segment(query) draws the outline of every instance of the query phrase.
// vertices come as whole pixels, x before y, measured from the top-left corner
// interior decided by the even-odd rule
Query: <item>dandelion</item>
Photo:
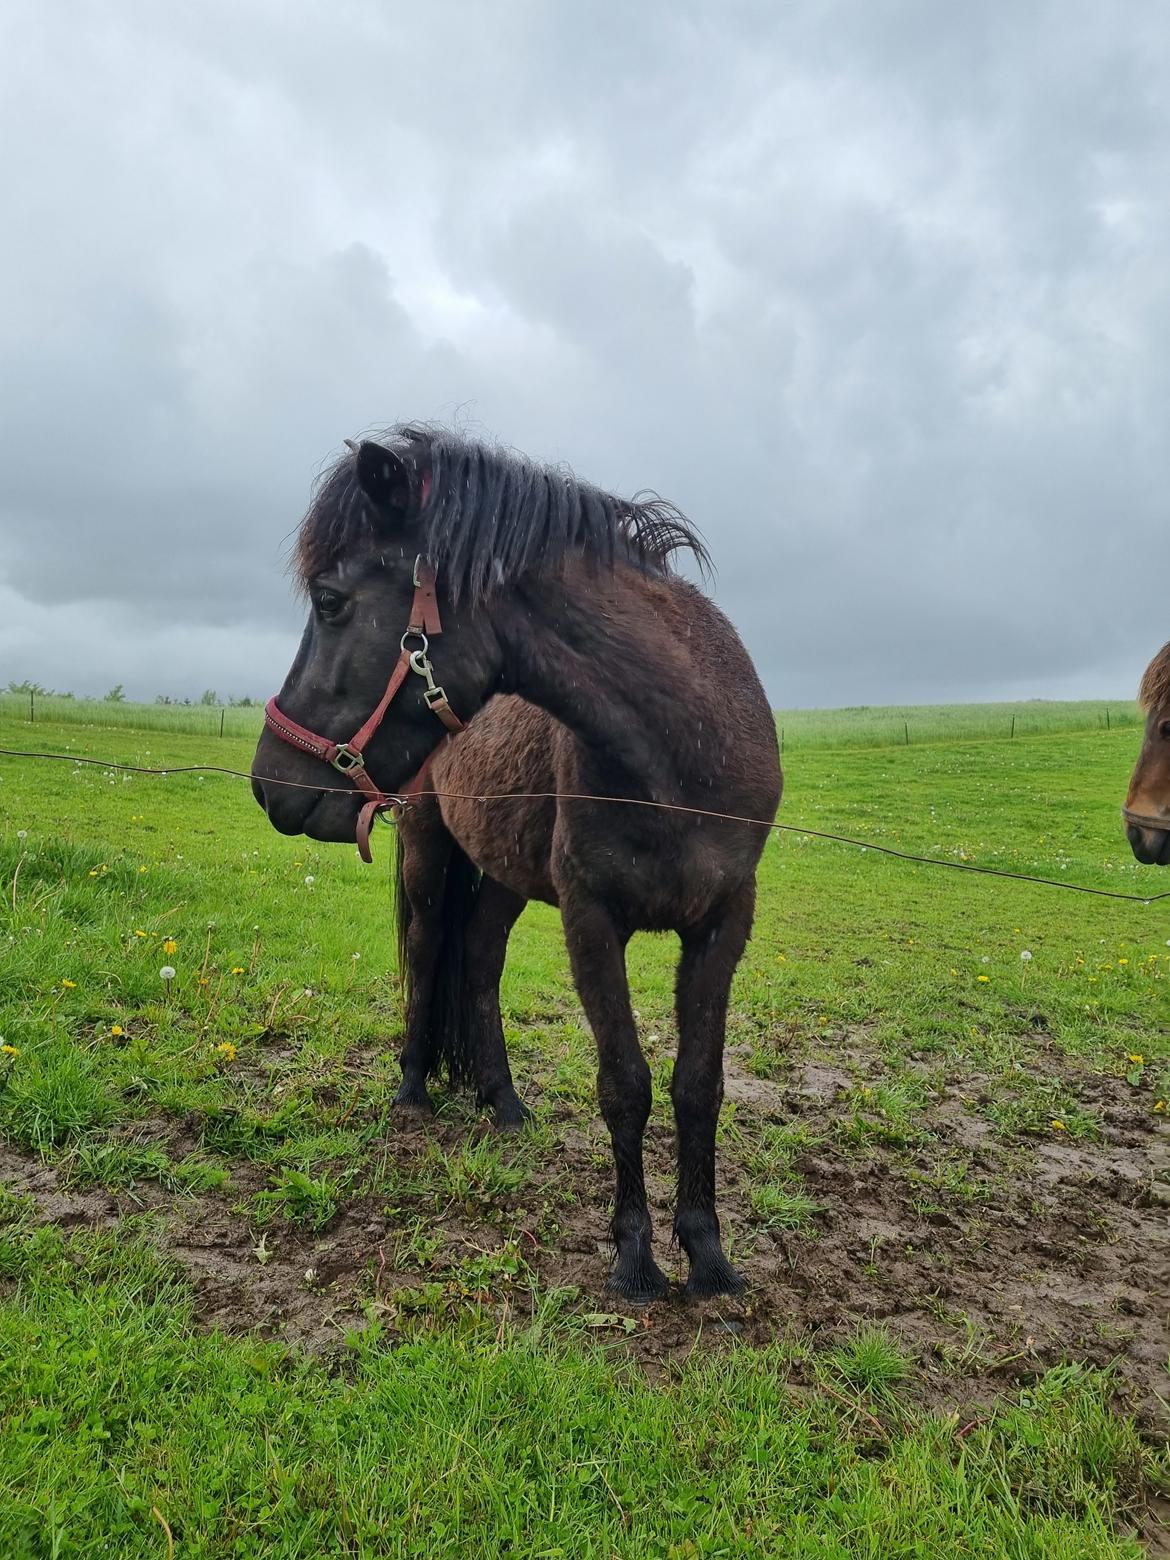
[[[201,976],[197,978],[197,984],[200,986],[208,986],[210,983],[209,978],[205,976]]]
[[[69,979],[62,979],[61,984],[63,988],[71,990],[76,988],[76,982]]]
[[[232,1042],[227,1041],[219,1044],[214,1048],[216,1054],[226,1062],[231,1062],[235,1060],[237,1055],[237,1048]]]
[[[977,975],[977,982],[982,983],[989,983],[990,977],[983,974]]]
[[[1154,1103],[1153,1109],[1157,1112],[1166,1112],[1166,1100],[1160,1099]],[[10,1053],[14,1050],[10,1047],[3,1048]]]
[[[140,865],[138,870],[139,874],[145,874],[148,869],[146,865]]]
[[[98,876],[98,872],[95,868],[88,871],[88,876],[91,878],[95,878]]]
[[[17,839],[23,841],[28,837],[28,830],[22,829],[17,831]]]
[[[1128,1060],[1133,1064],[1139,1066],[1144,1065],[1144,1055],[1137,1053],[1128,1053]]]
[[[120,1038],[124,1036],[125,1032],[123,1028],[120,1024],[115,1024],[110,1027],[110,1035],[116,1038]]]
[[[231,972],[232,975],[239,975],[245,973],[245,970],[243,966],[233,966]]]
[[[160,978],[166,983],[174,979],[176,975],[176,971],[174,967],[169,965],[165,965],[159,969]]]
[[[1021,962],[1026,963],[1031,962],[1033,955],[1028,949],[1023,949],[1019,955]]]
[[[177,942],[172,938],[169,937],[164,940],[162,947],[163,954],[174,955],[177,951]]]
[[[135,929],[133,933],[134,937],[141,939],[147,939],[148,934],[145,930]]]
[[[1119,958],[1117,962],[1119,966],[1126,966],[1130,962],[1128,958]]]
[[[1065,1122],[1061,1120],[1053,1120],[1050,1124],[1052,1130],[1062,1132],[1067,1130]]]
[[[353,961],[360,960],[361,956],[360,951],[355,951],[351,957]]]
[[[8,1043],[5,1043],[0,1046],[0,1053],[11,1058],[15,1058],[20,1054],[18,1048]]]
[[[312,887],[315,881],[313,874],[306,874],[304,881],[305,886]]]

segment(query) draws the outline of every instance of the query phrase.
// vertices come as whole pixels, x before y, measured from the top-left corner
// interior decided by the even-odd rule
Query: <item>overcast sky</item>
[[[677,501],[707,534],[718,570],[715,595],[742,631],[777,706],[1128,693],[1170,630],[1170,10],[1162,0],[942,3],[937,0],[561,3],[557,0],[332,0],[322,3],[9,0],[0,12],[0,685],[22,677],[81,692],[268,694],[284,679],[302,620],[282,567],[314,474],[348,436],[407,417],[458,420],[623,493],[651,486]]]

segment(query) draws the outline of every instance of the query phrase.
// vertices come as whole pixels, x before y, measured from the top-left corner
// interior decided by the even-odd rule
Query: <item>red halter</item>
[[[419,557],[415,563],[413,581],[415,588],[409,622],[400,642],[400,654],[380,702],[349,742],[335,743],[308,730],[281,712],[273,696],[265,706],[265,724],[277,737],[327,763],[346,776],[367,797],[357,818],[356,841],[363,861],[372,862],[368,838],[375,815],[399,805],[404,797],[415,793],[424,785],[431,755],[400,796],[382,791],[372,780],[365,767],[364,750],[378,728],[410,670],[426,680],[422,699],[452,734],[464,728],[448,702],[443,687],[436,685],[428,656],[429,640],[443,633],[437,600],[435,571]],[[410,650],[407,641],[413,638],[421,641],[420,647]]]

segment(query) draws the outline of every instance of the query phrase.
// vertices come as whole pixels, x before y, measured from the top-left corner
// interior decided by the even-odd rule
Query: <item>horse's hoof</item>
[[[647,1305],[664,1297],[669,1292],[669,1281],[648,1253],[639,1253],[626,1258],[620,1257],[605,1286],[607,1291],[618,1296],[630,1304],[640,1306]]]
[[[533,1113],[520,1099],[514,1090],[511,1094],[497,1100],[494,1106],[494,1125],[499,1132],[513,1132],[522,1130],[535,1120]]]
[[[393,1105],[399,1110],[433,1114],[434,1106],[425,1084],[421,1081],[409,1081],[404,1079],[393,1101]]]
[[[691,1271],[684,1289],[684,1295],[688,1300],[699,1301],[719,1296],[740,1296],[747,1287],[745,1278],[729,1262],[717,1246],[714,1251],[707,1253],[692,1261]]]

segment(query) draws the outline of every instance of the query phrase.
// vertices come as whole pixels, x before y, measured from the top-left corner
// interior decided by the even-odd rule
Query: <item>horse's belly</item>
[[[551,759],[551,729],[556,724],[547,714],[512,696],[494,698],[459,737],[443,750],[431,769],[445,825],[466,854],[486,873],[525,898],[557,904],[557,897],[549,876],[549,857],[557,804],[551,798],[557,787]]]

